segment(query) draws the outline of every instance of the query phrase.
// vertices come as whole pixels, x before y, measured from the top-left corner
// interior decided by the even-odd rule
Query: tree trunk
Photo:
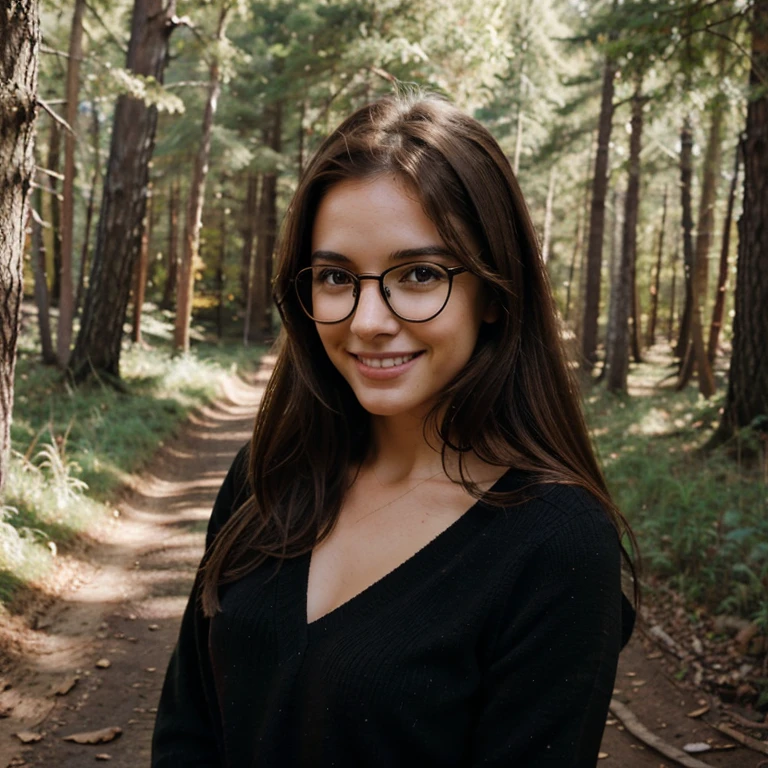
[[[692,317],[694,268],[693,225],[692,204],[691,200],[692,156],[693,140],[690,116],[686,114],[681,131],[681,149],[680,160],[682,228],[684,284],[684,298],[683,309],[680,321],[679,337],[674,350],[676,356],[682,358],[687,351],[690,337]]]
[[[610,234],[609,267],[609,302],[606,329],[606,340],[605,345],[606,353],[603,359],[603,364],[597,380],[601,382],[607,373],[608,361],[608,351],[614,347],[616,342],[617,326],[618,299],[619,293],[618,282],[618,245],[623,224],[620,213],[623,208],[623,203],[620,199],[620,192],[615,188],[612,197],[612,218]]]
[[[543,232],[542,253],[542,259],[545,264],[548,262],[551,247],[552,227],[554,197],[556,182],[556,167],[553,165],[551,169],[546,202]]]
[[[142,343],[141,326],[141,318],[143,306],[145,299],[148,270],[151,210],[152,206],[151,181],[148,186],[147,203],[142,229],[142,235],[140,253],[137,263],[133,295],[133,316],[132,341],[137,344]]]
[[[76,130],[78,110],[79,78],[80,61],[82,57],[83,16],[85,8],[85,0],[75,0],[69,48],[66,83],[66,102],[65,119],[74,132],[65,131],[65,150],[64,177],[62,190],[61,227],[61,250],[59,311],[57,331],[57,360],[60,367],[65,368],[68,364],[72,339],[72,327],[75,307],[73,277],[74,197]]]
[[[631,309],[629,321],[630,335],[630,342],[632,357],[635,363],[643,363],[641,341],[641,308],[638,288],[637,283],[636,246],[633,260],[633,264],[631,278]]]
[[[40,38],[38,0],[18,0],[3,10],[4,23],[0,28],[0,222],[0,360],[0,504],[7,471],[14,393],[14,381],[23,287],[23,252],[28,199],[34,168],[34,128],[37,106],[38,62]]]
[[[650,292],[651,301],[649,309],[649,318],[646,339],[646,344],[649,348],[654,345],[658,312],[658,306],[660,287],[660,281],[665,235],[668,201],[668,190],[665,184],[663,199],[662,210],[662,214],[657,251],[657,257]]]
[[[610,392],[626,392],[629,361],[629,317],[631,309],[633,282],[633,275],[635,264],[640,178],[640,158],[643,124],[643,113],[644,99],[642,95],[642,78],[638,76],[632,101],[631,128],[628,165],[629,169],[625,208],[621,258],[618,266],[617,283],[616,328],[612,346],[607,352],[607,386]]]
[[[194,290],[195,262],[198,256],[202,213],[209,160],[213,121],[217,108],[221,85],[218,52],[214,52],[209,69],[208,92],[203,117],[201,142],[195,159],[186,212],[182,255],[179,272],[174,338],[174,346],[176,350],[185,353],[189,351],[189,333]],[[223,2],[220,10],[216,38],[218,44],[223,40],[226,28],[227,18],[231,9],[230,2]]]
[[[768,0],[756,0],[752,9],[751,29],[752,35],[752,57],[750,84],[753,92],[748,104],[744,153],[744,191],[743,212],[739,222],[739,239],[733,344],[733,349],[728,377],[729,386],[721,422],[712,442],[719,443],[731,437],[737,429],[751,424],[768,413],[768,357],[765,353],[765,343],[768,336],[768,251],[768,115],[768,92],[765,88],[765,74],[768,70]]]
[[[272,333],[272,309],[271,292],[273,255],[276,237],[277,219],[277,170],[263,174],[259,205],[258,228],[254,275],[255,285],[254,317],[256,321],[258,334],[262,338],[269,338]],[[265,133],[265,142],[276,154],[282,151],[282,102],[278,101],[268,108],[269,116]]]
[[[242,215],[243,225],[242,231],[243,245],[240,268],[240,287],[243,304],[247,304],[250,291],[251,278],[250,274],[252,266],[255,236],[255,224],[258,213],[258,187],[259,179],[257,174],[251,170],[248,175],[246,198]]]
[[[224,332],[225,287],[225,270],[226,256],[227,234],[227,209],[223,205],[221,210],[220,233],[220,245],[219,254],[216,272],[216,278],[218,299],[217,310],[217,335],[219,339],[223,338]]]
[[[684,119],[681,134],[680,172],[681,178],[681,201],[684,284],[685,289],[683,310],[680,321],[680,327],[678,341],[674,351],[675,355],[682,358],[687,350],[690,336],[693,300],[693,284],[694,274],[693,270],[694,254],[692,230],[693,225],[691,185],[692,181],[692,159],[693,139],[690,120],[690,116],[686,115]]]
[[[34,193],[34,207],[37,212],[32,219],[31,261],[33,266],[34,288],[34,293],[38,316],[38,322],[41,344],[41,353],[43,364],[52,365],[58,362],[53,348],[50,321],[50,307],[46,268],[46,258],[43,234],[43,225],[39,214],[42,209],[42,189],[38,186]]]
[[[573,239],[574,243],[569,266],[568,279],[566,289],[566,298],[564,312],[564,322],[568,322],[570,314],[571,301],[576,272],[576,266],[578,255],[581,249],[582,241],[582,221],[581,208],[577,212],[576,226]]]
[[[123,328],[135,264],[140,252],[150,161],[154,145],[157,120],[157,108],[124,93],[116,103],[109,161],[105,178],[96,245],[80,331],[70,362],[70,372],[74,381],[82,381],[92,373],[115,382],[119,381],[119,366]],[[132,72],[162,82],[168,55],[169,38],[175,24],[175,0],[135,0],[127,65]]]
[[[671,278],[668,327],[668,340],[671,345],[674,337],[674,327],[676,304],[677,267],[680,251],[680,245],[682,237],[682,223],[677,229],[676,239],[671,262]]]
[[[703,307],[707,295],[708,271],[708,260],[714,224],[714,213],[721,162],[721,136],[725,105],[724,96],[718,95],[712,103],[710,128],[705,156],[697,232],[693,261],[693,268],[691,316],[691,335],[677,385],[678,389],[682,389],[690,380],[695,367],[698,371],[699,388],[704,397],[710,397],[715,391],[714,379],[706,352],[703,335]],[[721,72],[725,63],[721,63]]]
[[[586,284],[583,317],[582,340],[582,354],[583,364],[588,371],[592,368],[596,360],[598,319],[599,315],[602,265],[602,255],[605,221],[605,205],[608,182],[609,145],[612,130],[614,83],[616,72],[616,64],[608,57],[604,66],[600,114],[598,124],[597,148],[593,181],[586,263]]]
[[[100,130],[98,112],[95,100],[92,104],[92,128],[91,132],[93,145],[94,159],[94,166],[86,212],[85,230],[81,254],[81,259],[75,303],[75,316],[79,315],[82,305],[83,293],[85,286],[85,277],[89,261],[90,247],[90,241],[97,186],[100,174]]]
[[[736,147],[733,174],[729,190],[722,240],[717,284],[709,334],[707,355],[710,365],[714,367],[722,324],[724,312],[728,270],[728,260],[730,248],[730,238],[738,175],[742,149],[741,141]]]
[[[48,175],[48,185],[51,192],[50,196],[51,250],[51,273],[52,280],[50,294],[50,299],[53,306],[58,306],[60,295],[61,261],[61,201],[58,190],[60,161],[60,131],[59,124],[52,120],[50,128],[47,164],[50,175]]]
[[[175,303],[175,297],[177,285],[178,269],[178,232],[179,228],[178,224],[179,212],[180,190],[179,182],[175,180],[171,184],[169,195],[168,214],[169,218],[168,225],[168,241],[167,274],[160,306],[164,309],[171,309]]]

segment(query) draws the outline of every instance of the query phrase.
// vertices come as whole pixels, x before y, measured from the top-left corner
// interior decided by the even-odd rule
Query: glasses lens
[[[414,321],[424,321],[438,314],[444,307],[450,293],[450,275],[442,266],[431,263],[410,263],[388,272],[384,278],[384,288],[391,308],[403,319]]]
[[[357,288],[354,274],[342,268],[325,265],[320,265],[301,270],[296,277],[296,287],[299,299],[305,312],[315,321],[329,323],[337,322],[346,318],[353,310]]]

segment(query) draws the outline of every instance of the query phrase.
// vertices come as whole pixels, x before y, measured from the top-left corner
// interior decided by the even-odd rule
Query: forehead
[[[426,215],[416,193],[394,176],[379,176],[371,179],[347,180],[337,183],[328,190],[318,206],[312,229],[312,251],[333,251],[355,261],[365,255],[386,258],[401,250],[433,246],[446,248],[435,223]]]

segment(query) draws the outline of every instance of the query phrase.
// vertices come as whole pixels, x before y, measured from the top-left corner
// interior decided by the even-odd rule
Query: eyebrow
[[[454,253],[445,246],[437,245],[430,245],[421,247],[397,250],[391,253],[389,259],[391,261],[400,261],[410,259],[418,259],[430,256],[439,256],[451,258],[456,258]],[[311,260],[313,263],[317,261],[328,261],[333,263],[348,264],[353,264],[352,260],[346,256],[337,252],[328,250],[317,250],[312,253]]]

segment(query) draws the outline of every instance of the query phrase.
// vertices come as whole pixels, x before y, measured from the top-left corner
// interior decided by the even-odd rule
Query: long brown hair
[[[370,448],[370,420],[347,383],[327,358],[314,325],[299,306],[292,282],[299,269],[309,264],[314,216],[325,193],[342,180],[393,174],[414,190],[447,246],[469,270],[484,280],[499,309],[497,322],[483,324],[472,358],[441,395],[427,421],[441,439],[445,467],[447,450],[472,451],[484,462],[528,471],[538,481],[581,486],[600,501],[621,535],[626,533],[637,550],[629,526],[611,499],[584,422],[577,390],[563,351],[551,291],[528,209],[506,156],[484,126],[436,96],[386,97],[351,114],[322,144],[305,171],[286,216],[279,249],[279,264],[273,292],[284,323],[277,345],[277,359],[257,417],[249,455],[250,498],[231,516],[216,538],[203,572],[202,605],[207,616],[219,610],[218,586],[241,578],[268,559],[286,559],[306,553],[332,531],[352,474]],[[465,475],[461,460],[458,480],[473,496],[487,498]],[[476,247],[471,247],[464,232],[469,232]]]

